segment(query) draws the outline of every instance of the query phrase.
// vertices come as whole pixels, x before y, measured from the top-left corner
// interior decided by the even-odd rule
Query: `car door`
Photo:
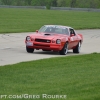
[[[69,49],[70,49],[77,45],[78,44],[77,37],[76,33],[75,33],[74,29],[71,28],[69,29],[70,35],[69,39],[70,37],[69,41],[70,40],[69,44],[70,42]]]

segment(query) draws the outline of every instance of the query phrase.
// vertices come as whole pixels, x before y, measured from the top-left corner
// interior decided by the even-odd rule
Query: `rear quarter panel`
[[[78,34],[81,38],[81,44],[83,41],[83,35],[82,34]]]

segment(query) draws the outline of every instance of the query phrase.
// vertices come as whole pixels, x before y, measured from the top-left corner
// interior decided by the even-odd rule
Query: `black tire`
[[[68,52],[68,43],[66,42],[62,50],[61,49],[59,53],[61,54],[59,55],[66,55]]]
[[[34,51],[34,49],[32,48],[28,48],[26,45],[26,51],[29,53],[33,53]]]
[[[80,53],[81,43],[80,41],[77,46],[75,46],[77,47],[73,49],[73,53]]]

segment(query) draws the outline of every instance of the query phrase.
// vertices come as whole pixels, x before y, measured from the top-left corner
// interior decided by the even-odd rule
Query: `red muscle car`
[[[27,36],[25,40],[26,46],[26,51],[29,53],[33,53],[35,49],[37,50],[42,49],[44,51],[56,51],[60,53],[62,55],[66,55],[68,51],[68,50],[72,49],[73,51],[73,53],[80,53],[80,51],[81,45],[83,41],[83,37],[82,34],[77,34],[73,28],[67,26],[57,25],[46,25],[42,26],[39,30],[36,30],[36,32]]]

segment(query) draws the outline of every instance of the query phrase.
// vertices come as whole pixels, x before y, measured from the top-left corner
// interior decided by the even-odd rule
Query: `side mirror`
[[[72,36],[76,36],[73,34],[69,35]]]
[[[38,30],[35,31],[38,33]]]

